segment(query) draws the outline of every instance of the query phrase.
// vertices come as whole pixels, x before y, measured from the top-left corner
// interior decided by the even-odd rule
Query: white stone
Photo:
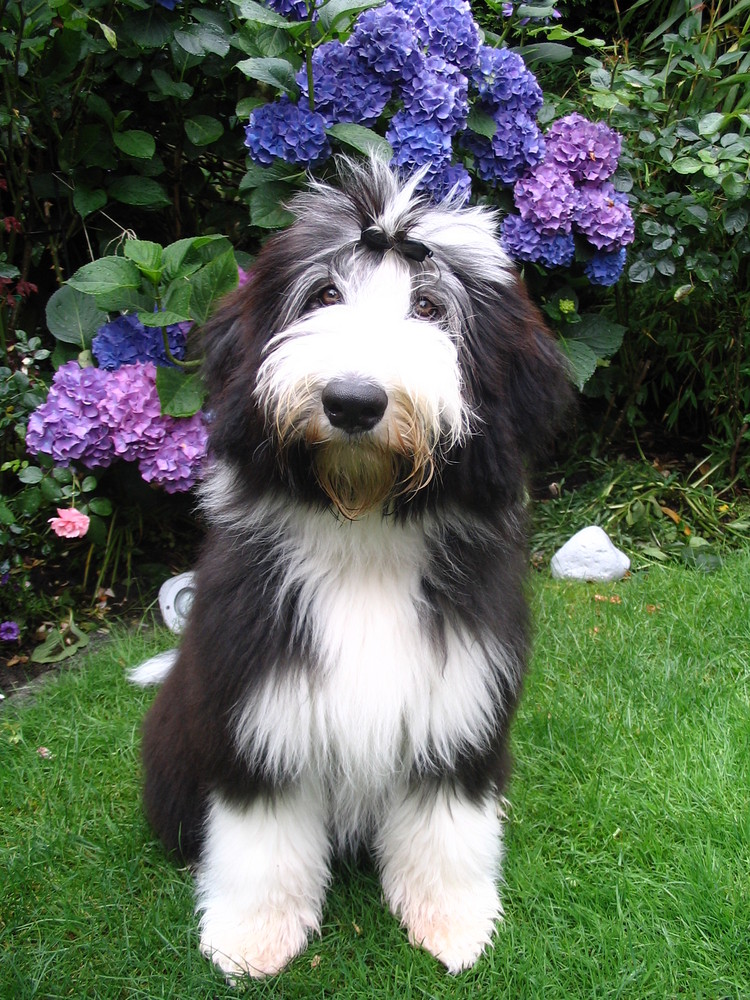
[[[605,582],[621,579],[630,568],[630,558],[613,544],[606,532],[599,526],[592,525],[580,530],[555,553],[551,561],[551,572],[553,577],[558,578]]]

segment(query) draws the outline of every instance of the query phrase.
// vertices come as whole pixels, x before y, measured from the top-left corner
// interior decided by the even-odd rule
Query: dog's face
[[[465,481],[466,469],[480,459],[479,475],[487,485],[503,464],[505,482],[517,479],[520,454],[531,452],[567,394],[562,363],[495,237],[496,219],[488,210],[429,205],[416,195],[414,181],[402,186],[386,166],[350,166],[344,191],[319,186],[293,203],[298,218],[290,230],[270,241],[257,260],[249,285],[232,298],[207,331],[208,375],[215,406],[214,450],[247,475],[253,465],[260,479],[280,477],[285,488],[309,497],[316,492],[349,519],[376,508],[396,509],[449,485],[475,493]]]

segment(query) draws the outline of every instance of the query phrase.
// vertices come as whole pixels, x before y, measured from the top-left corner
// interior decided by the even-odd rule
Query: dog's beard
[[[314,474],[320,487],[342,516],[353,521],[374,509],[386,507],[398,498],[415,494],[430,482],[435,472],[435,455],[440,435],[427,426],[410,398],[391,400],[388,413],[374,431],[348,436],[333,430],[324,417],[316,413],[301,420],[299,414],[288,410],[275,424],[282,452],[295,441],[303,440],[311,458]]]

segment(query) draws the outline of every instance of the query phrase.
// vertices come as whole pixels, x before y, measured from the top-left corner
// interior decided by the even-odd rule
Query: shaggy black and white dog
[[[501,909],[497,886],[502,851],[499,800],[508,772],[507,736],[528,653],[524,541],[525,467],[547,442],[570,398],[565,365],[496,239],[496,217],[487,209],[428,203],[383,165],[342,163],[342,189],[317,184],[293,201],[294,225],[265,245],[247,285],[231,295],[206,329],[214,465],[201,494],[210,529],[197,571],[196,596],[178,655],[145,721],[143,745],[146,814],[166,846],[195,862],[202,951],[230,976],[275,974],[318,932],[333,852],[365,844],[377,862],[385,898],[415,944],[428,949],[454,973],[473,964],[490,940]]]

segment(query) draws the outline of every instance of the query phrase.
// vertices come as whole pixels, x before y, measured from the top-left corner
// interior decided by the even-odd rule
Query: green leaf
[[[497,122],[489,115],[472,107],[468,116],[467,123],[467,127],[472,131],[489,139],[493,138],[497,129]]]
[[[85,218],[94,212],[104,207],[107,202],[107,194],[102,188],[92,189],[80,184],[76,188],[73,195],[73,203],[76,210],[81,218]]]
[[[628,276],[630,281],[635,284],[641,284],[650,280],[653,276],[655,272],[654,265],[647,261],[643,260],[637,260],[628,268]]]
[[[110,186],[109,193],[112,198],[124,204],[147,208],[155,208],[168,206],[172,203],[162,185],[152,179],[138,176],[118,177]]]
[[[125,289],[136,290],[140,288],[141,282],[141,277],[138,269],[132,261],[122,257],[108,256],[99,259],[80,268],[67,282],[69,287],[93,296],[104,295],[114,292],[120,292]]]
[[[159,282],[162,272],[162,247],[155,242],[130,239],[124,243],[124,256],[134,262],[142,274],[155,284]]]
[[[173,310],[161,310],[157,312],[148,312],[142,311],[138,313],[138,318],[143,326],[151,328],[159,328],[189,321],[192,317]]]
[[[626,327],[613,322],[598,314],[587,313],[581,316],[580,322],[576,325],[574,334],[568,336],[568,342],[574,340],[586,344],[595,354],[599,358],[609,357],[619,350],[623,340]]]
[[[192,276],[191,281],[190,316],[198,323],[202,324],[207,320],[218,300],[238,285],[238,270],[233,250],[231,248],[220,256],[212,260]]]
[[[229,52],[230,42],[226,34],[215,24],[193,24],[186,29],[174,31],[174,38],[178,45],[186,52],[194,56],[203,56],[210,52],[223,57]]]
[[[289,30],[291,24],[284,17],[258,3],[253,0],[233,0],[234,4],[238,8],[243,19],[252,23],[269,25],[281,29]]]
[[[726,117],[720,113],[709,113],[702,117],[698,123],[698,128],[700,136],[707,136],[712,135],[720,131]]]
[[[224,132],[224,128],[221,122],[216,118],[206,115],[198,115],[185,121],[184,126],[187,137],[195,146],[203,146],[208,145],[214,142],[222,136]]]
[[[113,509],[111,501],[104,497],[93,497],[88,503],[88,507],[89,511],[99,516],[107,516],[111,515]]]
[[[114,132],[113,139],[115,146],[127,155],[135,158],[150,159],[155,154],[156,146],[154,138],[146,132],[141,130],[132,130],[120,132]]]
[[[226,237],[221,235],[212,235],[208,236],[184,238],[173,243],[163,249],[163,260],[165,275],[170,279],[186,277],[193,273],[210,260],[226,251],[231,245]]]
[[[89,637],[72,622],[60,631],[53,631],[43,643],[34,649],[31,655],[32,661],[38,663],[55,663],[73,656],[76,652],[88,645]]]
[[[278,58],[251,58],[237,62],[236,66],[246,77],[282,90],[295,99],[299,91],[295,79],[295,68],[286,60]]]
[[[35,485],[41,482],[43,478],[43,470],[35,466],[28,466],[19,470],[18,478],[21,482],[27,485]]]
[[[205,387],[200,376],[195,373],[186,373],[176,368],[160,367],[157,370],[156,385],[162,408],[162,413],[175,417],[190,417],[201,409],[206,397]]]
[[[373,130],[360,125],[349,123],[340,123],[334,125],[326,130],[327,134],[343,144],[366,155],[374,154],[385,162],[390,161],[393,155],[393,148],[387,140],[379,135]]]
[[[96,332],[108,319],[106,312],[101,309],[91,295],[69,284],[57,290],[48,300],[45,313],[48,328],[56,340],[76,345],[80,350],[89,347]]]
[[[359,13],[378,6],[382,3],[382,0],[330,0],[318,9],[318,24],[326,34],[336,30],[340,30],[339,22],[351,20]]]
[[[290,189],[287,185],[277,182],[272,182],[258,187],[252,191],[249,201],[252,223],[260,228],[275,229],[283,228],[291,224],[293,218],[292,214],[283,208],[283,201],[290,196]]]
[[[682,175],[687,175],[699,172],[703,169],[703,165],[701,161],[694,157],[678,157],[671,165],[673,170]]]
[[[193,96],[194,89],[189,83],[175,81],[164,71],[160,69],[154,69],[151,73],[152,78],[161,94],[167,97],[173,97],[183,100],[188,100]]]
[[[562,348],[570,364],[572,378],[579,390],[582,390],[585,384],[593,374],[597,366],[597,357],[593,350],[586,344],[576,340],[566,339],[561,341]]]

